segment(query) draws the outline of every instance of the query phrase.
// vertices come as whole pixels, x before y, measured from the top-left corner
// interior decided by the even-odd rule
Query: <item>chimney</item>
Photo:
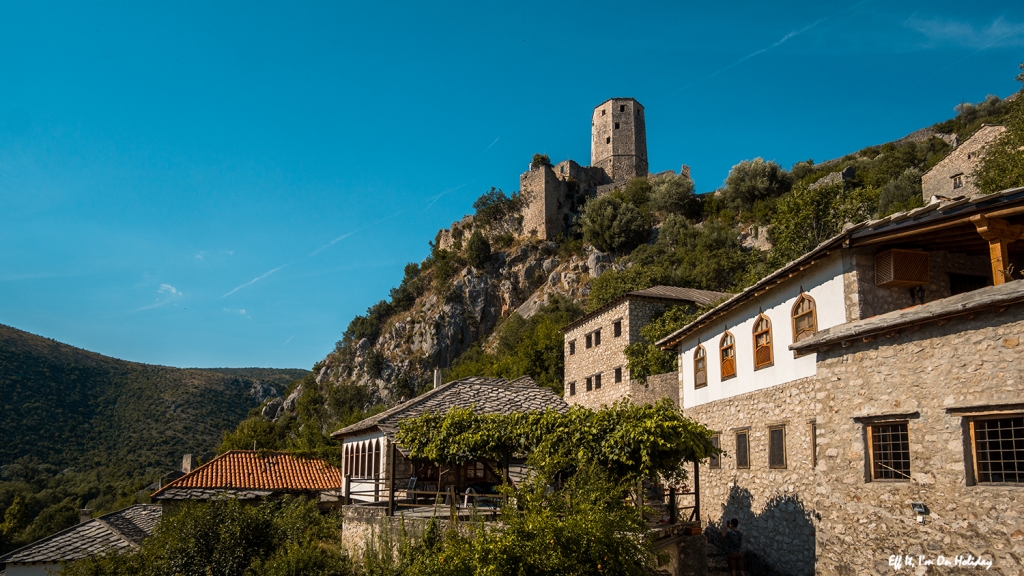
[[[80,509],[80,524],[90,521],[92,518],[92,510],[88,508]]]
[[[441,386],[441,374],[439,368],[435,368],[434,373],[434,379],[433,388],[436,389]]]
[[[198,467],[196,459],[192,454],[184,454],[181,467],[181,471],[186,474],[190,473],[194,469]]]

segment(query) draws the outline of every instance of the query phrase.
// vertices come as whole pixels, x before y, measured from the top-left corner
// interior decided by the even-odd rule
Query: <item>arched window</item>
[[[350,453],[350,445],[345,445],[343,449],[343,475],[351,474]]]
[[[733,336],[730,332],[726,331],[720,342],[721,366],[721,376],[722,380],[736,376],[735,340]]]
[[[753,330],[754,348],[754,369],[770,366],[773,362],[771,324],[767,316],[760,314],[755,321]]]
[[[794,342],[798,342],[815,334],[817,330],[816,315],[816,308],[814,300],[807,294],[801,293],[794,305],[792,311],[792,315]]]
[[[360,478],[365,477],[366,473],[366,442],[360,442],[359,469],[358,474]]]
[[[374,440],[373,451],[373,476],[376,477],[380,474],[381,446],[379,440]]]
[[[701,388],[707,386],[707,376],[706,353],[705,348],[701,345],[698,346],[694,353],[694,388]]]

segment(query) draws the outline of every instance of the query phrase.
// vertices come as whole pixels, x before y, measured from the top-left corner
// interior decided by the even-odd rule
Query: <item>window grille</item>
[[[614,383],[618,383],[622,382],[622,368],[617,366],[614,370]]]
[[[618,320],[613,323],[613,337],[620,337],[622,332],[621,328],[622,328],[621,322],[622,321]]]
[[[592,347],[592,335],[588,333],[585,337],[585,348],[587,348],[588,349]]]
[[[771,324],[770,320],[762,314],[757,317],[754,326],[753,332],[754,340],[754,365],[755,369],[772,365],[773,361],[772,347]]]
[[[814,300],[809,296],[805,294],[801,294],[796,301],[792,310],[792,314],[794,342],[798,342],[815,334],[817,330],[816,317],[816,305]]]
[[[971,421],[976,477],[978,483],[1024,483],[1024,415],[1004,418],[980,419]]]
[[[736,375],[735,342],[731,333],[727,331],[723,336],[720,342],[721,362],[721,375],[722,379],[730,378]]]
[[[587,377],[585,381],[586,383],[586,391],[590,392],[593,388],[593,382],[591,377]]]
[[[594,377],[594,389],[596,390],[601,388],[601,374],[596,374]]]
[[[594,346],[597,346],[601,344],[601,330],[597,330],[593,333],[594,337]]]
[[[783,426],[769,428],[769,468],[786,468],[785,429]]]
[[[577,341],[573,340],[569,342],[569,352],[570,356],[575,354],[576,342]]]
[[[736,432],[735,440],[736,444],[736,464],[738,469],[745,469],[749,468],[749,456],[748,433],[747,431]]]
[[[568,384],[569,391],[569,395],[571,396],[576,394],[576,383],[577,382],[573,381]]]
[[[899,423],[874,424],[869,427],[870,433],[871,448],[870,452],[871,460],[872,480],[908,480],[910,475],[909,435],[907,421]]]
[[[709,467],[713,469],[717,469],[721,468],[721,463],[720,454],[715,454],[709,457]],[[714,434],[711,438],[711,442],[715,448],[720,448],[720,435]]]
[[[694,376],[695,388],[702,388],[707,386],[707,378],[706,351],[702,345],[698,345],[698,346],[694,353]]]

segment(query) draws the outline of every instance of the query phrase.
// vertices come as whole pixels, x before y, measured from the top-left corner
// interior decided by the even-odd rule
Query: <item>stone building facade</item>
[[[949,198],[961,196],[973,196],[980,192],[975,185],[974,174],[979,165],[985,147],[997,139],[1007,129],[1000,125],[983,125],[978,131],[961,144],[957,146],[943,159],[925,173],[922,177],[922,192],[925,203],[929,202],[933,196]]]
[[[1024,188],[968,201],[935,203],[905,215],[856,225],[658,343],[679,352],[680,403],[685,413],[715,430],[724,455],[699,469],[704,518],[714,524],[738,517],[748,550],[782,574],[875,574],[892,572],[891,558],[953,562],[969,554],[993,562],[992,573],[1017,575],[1024,570],[1024,519],[1020,514],[1024,485],[1024,368],[1018,360],[1024,324],[1024,280],[997,280],[1001,267],[990,261],[984,222],[994,220],[1018,234],[1024,221]],[[907,250],[924,272],[887,269],[893,249]],[[1010,243],[1007,258],[1018,261],[1024,250]],[[771,348],[771,356],[757,353],[760,343]],[[907,572],[926,573],[914,565]]]
[[[636,402],[654,402],[665,397],[678,398],[678,384],[665,377],[653,377],[644,382],[633,380],[629,372],[625,350],[628,345],[641,339],[640,330],[670,306],[702,306],[724,299],[728,294],[715,292],[663,286],[631,292],[563,328],[565,365],[564,398],[570,405],[577,404],[596,409],[630,396]]]

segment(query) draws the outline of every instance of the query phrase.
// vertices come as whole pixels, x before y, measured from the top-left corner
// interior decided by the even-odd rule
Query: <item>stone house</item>
[[[726,453],[700,468],[702,509],[712,523],[738,517],[747,549],[784,574],[862,574],[891,572],[890,561],[949,560],[969,555],[993,562],[993,573],[1018,574],[1024,567],[1024,426],[1024,366],[1017,351],[1024,332],[1024,283],[1007,273],[1024,260],[1024,187],[988,196],[944,202],[853,226],[657,343],[679,353],[680,404],[687,415],[717,431],[715,440]]]
[[[974,173],[980,163],[985,147],[994,141],[1005,132],[1006,128],[1000,125],[984,125],[962,144],[957,145],[947,156],[922,175],[922,195],[925,203],[930,202],[933,197],[951,198],[976,195],[980,193],[975,184]]]
[[[303,495],[317,500],[324,507],[333,507],[339,503],[343,487],[342,469],[320,459],[282,452],[232,450],[218,456],[165,485],[151,495],[152,500],[166,508],[185,500],[209,500],[231,498],[243,501],[256,501],[288,495]]]
[[[125,553],[139,549],[144,539],[151,535],[162,514],[161,506],[140,504],[95,518],[84,516],[79,524],[53,534],[0,557],[0,568],[6,568],[0,572],[6,576],[44,576],[58,574],[64,563],[100,555]]]
[[[595,409],[629,396],[636,402],[655,402],[661,398],[678,399],[678,383],[674,374],[653,376],[642,382],[634,381],[630,375],[624,349],[630,344],[640,340],[640,329],[671,306],[686,306],[695,308],[709,305],[731,296],[725,293],[657,285],[651,288],[627,293],[564,327],[564,356],[565,362],[564,399],[570,404],[578,404]]]
[[[383,502],[395,490],[411,489],[444,492],[450,487],[460,494],[472,486],[476,492],[488,491],[501,482],[503,476],[509,473],[509,466],[520,462],[476,462],[454,467],[445,467],[433,462],[411,459],[405,451],[397,446],[396,435],[400,421],[429,413],[445,413],[452,408],[471,408],[478,414],[503,414],[549,410],[565,411],[568,407],[552,390],[538,386],[529,376],[510,381],[503,378],[487,378],[473,377],[449,382],[395,407],[334,432],[331,437],[343,442],[343,468],[346,485],[344,492],[351,500],[364,503]]]

